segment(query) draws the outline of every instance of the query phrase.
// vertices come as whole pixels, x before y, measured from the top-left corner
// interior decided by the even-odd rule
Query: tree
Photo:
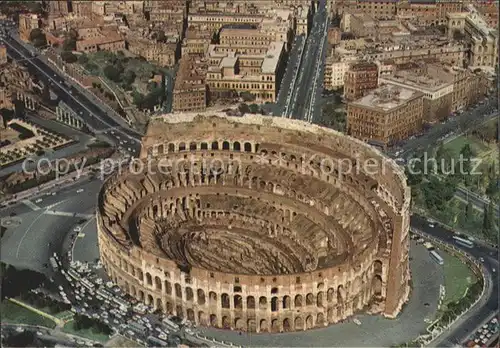
[[[68,38],[64,40],[62,47],[63,51],[69,51],[67,52],[75,51],[76,49],[76,39],[70,38]]]
[[[465,211],[465,215],[466,221],[471,221],[473,217],[473,206],[471,202],[469,201],[466,207]]]
[[[109,79],[115,82],[120,82],[121,78],[121,72],[118,68],[113,65],[107,65],[103,70],[105,76]]]
[[[136,75],[134,71],[132,70],[127,70],[123,76],[123,78],[122,79],[124,84],[129,86],[133,84],[136,78]]]
[[[483,234],[489,238],[496,238],[495,213],[494,206],[491,202],[484,206],[483,219],[483,223],[482,230]]]
[[[83,54],[79,56],[78,59],[79,64],[83,65],[87,64],[89,60],[87,56],[84,54]]]
[[[30,32],[29,41],[32,42],[35,47],[39,47],[46,46],[47,44],[46,36],[41,29],[37,28],[35,28]]]
[[[238,108],[241,113],[243,114],[250,113],[250,109],[249,106],[245,103],[241,103],[243,104],[240,104]]]
[[[261,109],[259,105],[255,104],[251,104],[249,107],[251,113],[253,114],[260,113],[261,111]]]
[[[62,53],[61,51],[61,56],[62,60],[66,62],[67,63],[75,63],[78,59],[76,55],[75,55],[71,52],[67,51],[63,51]]]

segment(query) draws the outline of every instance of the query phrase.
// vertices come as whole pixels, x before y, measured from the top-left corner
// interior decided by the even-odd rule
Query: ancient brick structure
[[[158,309],[184,317],[200,325],[256,332],[299,331],[336,323],[358,311],[378,312],[388,317],[396,317],[409,295],[408,241],[410,192],[401,169],[375,149],[360,141],[330,130],[295,120],[253,115],[234,117],[194,114],[171,114],[153,119],[143,140],[141,159],[106,181],[99,195],[98,224],[101,260],[110,277],[129,294]]]

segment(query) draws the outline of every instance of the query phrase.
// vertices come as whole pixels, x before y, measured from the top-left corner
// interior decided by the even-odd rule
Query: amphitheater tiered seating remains
[[[99,195],[98,220],[100,255],[105,268],[112,279],[130,295],[157,309],[186,318],[200,325],[254,332],[299,331],[336,323],[361,310],[396,317],[409,295],[408,243],[410,194],[402,169],[375,149],[359,141],[336,132],[300,121],[262,116],[229,117],[217,114],[172,114],[153,118],[143,139],[141,157],[107,179]]]

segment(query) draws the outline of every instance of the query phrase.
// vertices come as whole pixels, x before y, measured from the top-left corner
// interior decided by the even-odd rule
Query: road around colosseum
[[[300,332],[276,334],[249,334],[211,328],[202,328],[203,334],[221,340],[244,346],[304,347],[308,346],[323,347],[339,346],[344,347],[387,347],[406,342],[411,340],[423,333],[428,325],[424,319],[434,319],[436,311],[440,284],[444,284],[444,275],[442,267],[436,264],[430,257],[428,252],[423,246],[411,241],[410,255],[411,259],[410,264],[413,286],[410,300],[397,319],[391,320],[379,316],[357,315],[362,324],[358,326],[352,321],[323,328]]]

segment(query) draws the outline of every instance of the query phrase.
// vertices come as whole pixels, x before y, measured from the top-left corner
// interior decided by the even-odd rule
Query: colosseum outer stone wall
[[[129,294],[157,309],[186,318],[201,325],[257,332],[296,331],[325,326],[343,320],[359,310],[395,317],[409,296],[408,242],[410,193],[403,172],[396,164],[368,145],[334,131],[300,121],[262,116],[228,117],[220,114],[173,114],[153,118],[143,139],[140,159],[107,179],[99,195],[98,229],[101,260],[110,277]]]

